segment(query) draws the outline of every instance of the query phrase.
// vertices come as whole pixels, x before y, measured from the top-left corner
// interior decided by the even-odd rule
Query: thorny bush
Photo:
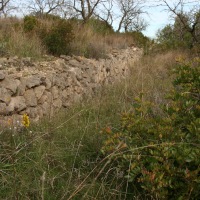
[[[116,172],[123,174],[123,179],[127,179],[128,183],[128,189],[132,192],[137,191],[145,196],[155,199],[197,199],[200,195],[200,161],[199,157],[200,153],[200,59],[196,58],[189,62],[182,59],[177,59],[177,65],[174,70],[175,77],[173,90],[168,96],[169,100],[167,105],[162,108],[165,114],[160,116],[154,113],[154,104],[143,100],[143,94],[136,98],[133,104],[133,111],[122,114],[120,130],[116,131],[110,127],[105,128],[103,132],[106,138],[101,151],[108,156],[110,160],[116,167]]]

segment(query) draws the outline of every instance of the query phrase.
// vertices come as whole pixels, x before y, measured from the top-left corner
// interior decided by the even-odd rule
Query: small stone
[[[57,109],[60,109],[62,106],[62,101],[59,99],[55,99],[57,100],[53,101],[53,107]]]
[[[48,98],[48,96],[46,95],[42,95],[40,99],[38,101],[39,104],[43,104]]]
[[[43,94],[45,90],[45,86],[37,86],[39,87],[35,87],[34,90],[36,98],[39,100]]]
[[[1,82],[0,81],[0,86],[1,86],[11,91],[13,95],[14,94],[15,94],[17,90],[17,88],[20,83],[20,81],[19,80],[7,77]]]
[[[23,78],[21,78],[20,81],[20,83],[17,89],[17,95],[22,96],[24,95],[26,88],[26,80]]]
[[[5,78],[5,74],[2,72],[0,72],[0,80],[3,80]]]
[[[36,87],[34,86],[39,86],[41,82],[41,77],[40,77],[37,75],[33,76],[32,76],[26,79],[26,86],[29,88]]]
[[[26,103],[27,106],[37,106],[37,99],[35,95],[35,93],[33,89],[28,89],[30,90],[25,91],[24,96]]]
[[[10,102],[8,106],[8,112],[15,112],[13,111],[19,112],[25,109],[26,108],[25,99],[23,96],[19,96],[15,97],[12,97]]]
[[[0,88],[0,101],[4,102],[5,103],[8,105],[11,99],[11,93],[5,88]]]
[[[59,96],[59,91],[57,86],[53,86],[52,89],[51,93],[52,92],[53,99],[57,99]]]
[[[7,115],[8,113],[7,109],[7,105],[4,103],[0,103],[0,115]]]

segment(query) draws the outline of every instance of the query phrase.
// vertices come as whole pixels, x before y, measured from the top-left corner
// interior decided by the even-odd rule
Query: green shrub
[[[50,27],[50,30],[46,29],[48,28],[43,28],[40,34],[40,36],[49,53],[53,54],[54,55],[58,55],[65,54],[69,53],[70,49],[70,44],[74,38],[73,30],[71,24],[65,20],[60,20],[56,22],[55,23],[54,25]]]
[[[107,127],[104,131],[106,139],[103,146],[102,153],[107,154],[112,164],[116,166],[118,173],[123,174],[123,179],[127,178],[128,184],[128,190],[132,192],[137,191],[145,197],[150,197],[154,199],[197,199],[200,195],[200,161],[199,157],[200,153],[200,81],[200,58],[187,62],[179,62],[174,71],[176,77],[174,83],[174,89],[169,96],[169,103],[163,109],[165,115],[160,116],[154,113],[154,105],[149,102],[143,101],[143,94],[136,98],[133,104],[133,111],[123,114],[121,120],[121,127],[117,132],[111,128]]]
[[[24,19],[24,31],[26,32],[30,32],[31,31],[37,26],[38,22],[37,18],[34,16],[25,16]]]
[[[101,20],[93,18],[92,18],[87,22],[87,26],[88,26],[96,33],[100,33],[98,34],[104,35],[114,33],[114,31],[112,27],[112,26],[105,22]]]

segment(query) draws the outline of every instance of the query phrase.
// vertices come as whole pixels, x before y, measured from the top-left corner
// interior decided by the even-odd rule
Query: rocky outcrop
[[[28,114],[33,120],[37,120],[44,116],[53,114],[58,111],[63,107],[67,107],[76,102],[81,100],[83,96],[92,95],[100,87],[105,84],[110,84],[126,76],[129,70],[128,63],[135,61],[142,55],[142,50],[137,48],[129,48],[124,50],[113,50],[113,52],[109,54],[107,59],[93,60],[75,56],[62,56],[56,59],[55,58],[50,61],[32,62],[28,59],[18,59],[17,57],[8,59],[1,58],[0,63],[0,124],[2,119],[5,120],[7,117],[15,119],[20,119],[23,114]]]

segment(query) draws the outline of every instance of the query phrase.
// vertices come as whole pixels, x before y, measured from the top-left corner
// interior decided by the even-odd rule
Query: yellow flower
[[[23,116],[22,123],[25,127],[29,127],[30,126],[30,122],[29,118],[27,114],[24,114]]]
[[[13,122],[11,118],[9,118],[7,122],[9,126],[12,125]]]

